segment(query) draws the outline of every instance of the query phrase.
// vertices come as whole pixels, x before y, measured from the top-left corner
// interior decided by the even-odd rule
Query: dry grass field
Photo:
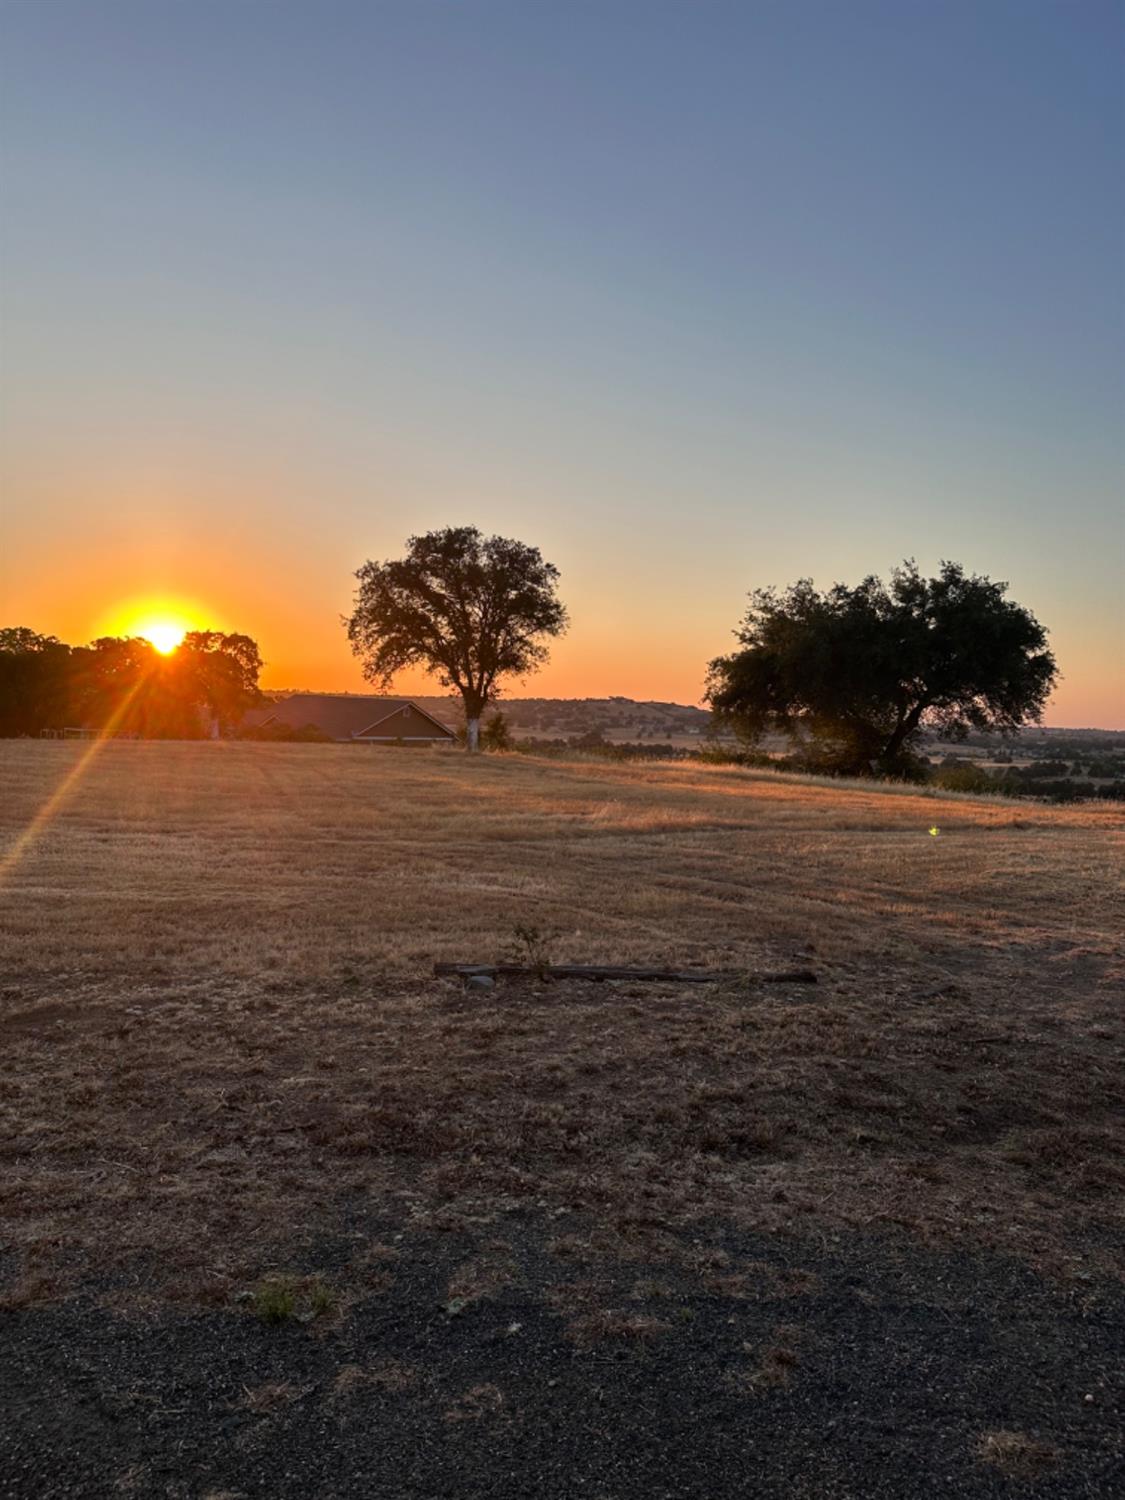
[[[126,1319],[167,1308],[243,1311],[273,1273],[293,1272],[282,1297],[344,1324],[387,1293],[404,1246],[444,1237],[469,1247],[441,1285],[454,1311],[490,1303],[519,1280],[509,1225],[535,1219],[539,1250],[558,1271],[542,1301],[577,1352],[621,1340],[645,1347],[672,1327],[659,1304],[662,1276],[679,1275],[709,1299],[799,1296],[816,1278],[713,1246],[713,1226],[826,1249],[874,1234],[929,1251],[1002,1254],[1075,1295],[1113,1275],[1125,1169],[1120,1097],[1125,969],[1122,810],[1014,804],[675,763],[635,765],[263,744],[111,743],[105,746],[0,743],[0,835],[11,852],[0,889],[4,1306],[30,1311],[84,1298]],[[435,959],[490,961],[513,951],[516,927],[535,927],[553,960],[714,966],[746,974],[722,986],[516,982],[478,996],[430,975]],[[800,1337],[787,1322],[742,1382],[786,1388],[800,1359]],[[753,976],[795,960],[818,971],[817,986],[763,985]],[[990,1472],[1010,1448],[1008,1420],[995,1423],[1008,1447],[983,1433],[965,1461]],[[634,1266],[631,1301],[600,1293],[597,1266]],[[335,1243],[327,1291],[321,1283],[326,1235]],[[372,1374],[352,1381],[389,1399]]]
[[[6,1220],[29,1265],[96,1245],[105,1213],[117,1256],[161,1246],[165,1267],[186,1262],[202,1273],[252,1256],[255,1225],[274,1233],[301,1196],[391,1182],[406,1161],[419,1210],[449,1214],[483,1194],[681,1214],[736,1212],[766,1223],[875,1217],[930,1231],[989,1237],[1060,1258],[1087,1221],[1109,1214],[1121,1182],[1122,1133],[1114,1115],[1125,972],[1121,810],[1035,808],[676,764],[633,766],[305,746],[113,743],[103,748],[5,878],[0,909],[0,974],[5,1042]],[[818,987],[531,986],[463,1000],[457,984],[428,978],[434,959],[492,960],[512,950],[517,925],[537,927],[555,960],[694,964],[759,971],[798,958],[820,971]],[[4,835],[13,842],[89,747],[11,743],[0,747]]]

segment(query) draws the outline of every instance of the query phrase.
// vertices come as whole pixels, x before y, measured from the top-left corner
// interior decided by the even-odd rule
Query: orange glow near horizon
[[[215,622],[215,612],[206,610],[195,602],[173,597],[157,597],[130,601],[106,613],[98,633],[115,636],[140,637],[150,642],[161,655],[168,655],[175,651],[190,630],[222,628]]]
[[[186,630],[240,630],[256,639],[266,662],[261,681],[264,690],[293,689],[334,692],[375,692],[349,648],[339,618],[349,605],[347,590],[329,569],[314,579],[305,604],[299,590],[276,586],[272,571],[233,575],[222,555],[201,551],[192,558],[193,583],[137,590],[135,578],[167,571],[145,556],[119,558],[112,574],[98,577],[100,600],[90,601],[90,587],[78,570],[26,569],[27,584],[8,604],[10,618],[79,645],[99,635],[139,635],[153,640],[158,627],[174,628],[178,640]],[[699,616],[656,626],[646,617],[637,629],[625,632],[616,614],[607,616],[598,599],[573,592],[568,598],[574,622],[568,634],[552,646],[550,661],[542,672],[504,684],[506,697],[582,698],[618,695],[691,704],[700,702],[707,659],[728,648],[731,622],[720,605],[699,610]],[[1125,685],[1120,656],[1112,650],[1113,622],[1063,617],[1052,637],[1063,673],[1045,722],[1052,726],[1124,728]],[[441,695],[442,687],[421,671],[406,671],[394,682],[394,693]]]

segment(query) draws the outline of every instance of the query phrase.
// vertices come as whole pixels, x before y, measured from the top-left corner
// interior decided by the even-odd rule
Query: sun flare
[[[135,633],[147,640],[160,653],[164,655],[171,654],[183,641],[187,627],[170,621],[157,621],[138,625]]]
[[[186,634],[195,630],[224,628],[215,611],[197,600],[184,596],[168,594],[150,594],[121,602],[105,614],[98,623],[97,635],[138,637],[147,640],[161,655],[171,655],[182,643]]]

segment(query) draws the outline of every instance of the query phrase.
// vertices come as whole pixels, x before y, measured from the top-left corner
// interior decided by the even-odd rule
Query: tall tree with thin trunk
[[[462,697],[469,752],[479,748],[481,715],[499,694],[502,677],[527,675],[547,661],[547,638],[560,636],[567,626],[566,610],[557,596],[558,572],[533,546],[498,536],[484,537],[476,527],[450,527],[409,538],[405,558],[364,564],[356,573],[359,585],[352,614],[344,620],[353,652],[361,659],[367,679],[384,690],[407,667],[422,667]]]

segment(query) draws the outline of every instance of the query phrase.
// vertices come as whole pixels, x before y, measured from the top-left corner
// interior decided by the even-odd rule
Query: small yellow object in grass
[[[935,825],[930,827],[928,831],[931,836],[934,837],[939,836],[940,830],[938,826]]]

